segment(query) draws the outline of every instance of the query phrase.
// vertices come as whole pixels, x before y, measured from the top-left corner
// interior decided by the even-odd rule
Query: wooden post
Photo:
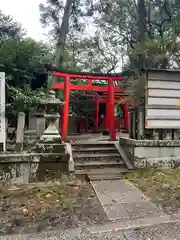
[[[138,128],[138,133],[137,136],[138,134],[138,139],[141,139],[144,133],[144,127],[145,123],[144,125],[145,121],[144,115],[144,111],[143,107],[139,107],[138,110],[138,117],[137,115],[138,121],[138,125],[137,130]]]
[[[129,132],[129,120],[128,117],[129,119],[128,110],[128,104],[124,104],[124,127],[127,132]]]
[[[62,122],[63,120],[62,127],[62,134],[61,132],[62,139],[65,139],[67,136],[68,128],[68,124],[69,110],[69,106],[70,90],[70,77],[68,76],[66,76],[64,82],[64,102],[62,116]]]
[[[20,112],[18,115],[17,127],[16,140],[16,151],[21,152],[23,150],[24,136],[25,119],[25,114],[24,112]]]
[[[113,79],[109,79],[108,84],[108,104],[109,120],[109,124],[110,136],[110,140],[115,141],[116,139],[115,121],[115,117],[114,104],[114,92]]]

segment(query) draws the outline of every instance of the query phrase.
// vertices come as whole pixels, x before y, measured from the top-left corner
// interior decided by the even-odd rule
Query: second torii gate
[[[106,102],[106,116],[105,125],[108,130],[109,127],[110,137],[111,141],[116,139],[115,120],[115,113],[114,109],[115,99],[115,93],[121,94],[123,95],[124,94],[120,86],[115,86],[114,82],[117,81],[122,81],[124,77],[117,75],[109,75],[111,74],[105,75],[90,74],[82,73],[69,73],[53,71],[52,75],[57,77],[64,78],[64,82],[60,83],[53,83],[52,85],[52,89],[59,89],[64,90],[64,103],[62,111],[62,120],[61,135],[64,140],[67,136],[68,126],[69,107],[70,95],[70,91],[75,91],[79,90],[80,91],[99,92],[103,92],[108,94]],[[80,84],[75,85],[71,83],[71,79],[87,79],[88,83],[84,85]],[[93,80],[106,80],[108,81],[108,85],[104,85],[104,86],[93,85]],[[125,127],[128,127],[128,105],[124,103],[125,107]]]

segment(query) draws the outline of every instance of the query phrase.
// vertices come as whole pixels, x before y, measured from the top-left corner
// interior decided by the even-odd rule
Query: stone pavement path
[[[158,209],[145,197],[141,191],[126,180],[114,180],[110,181],[93,181],[92,185],[107,215],[111,222],[103,225],[96,225],[88,227],[64,230],[63,231],[49,232],[45,232],[37,234],[33,234],[14,236],[10,236],[0,237],[0,240],[23,240],[28,239],[37,240],[41,239],[46,240],[54,240],[58,239],[63,240],[130,240],[180,240],[180,224],[179,217],[174,217],[166,215]]]
[[[92,185],[98,197],[100,202],[104,209],[109,219],[113,222],[111,227],[109,223],[107,227],[106,225],[96,228],[97,227],[91,228],[91,232],[97,233],[98,232],[108,232],[116,231],[116,236],[118,232],[123,233],[123,237],[128,240],[163,240],[167,239],[171,240],[180,239],[180,224],[177,225],[176,221],[171,219],[171,216],[166,215],[153,204],[149,200],[140,190],[129,182],[125,180],[114,180],[110,181],[95,181],[91,182]],[[140,230],[136,231],[137,227]]]
[[[143,218],[152,216],[153,217],[158,216],[160,217],[163,213],[152,204],[144,195],[140,190],[126,180],[111,180],[109,181],[95,181],[91,182],[94,189],[98,197],[100,202],[104,209],[109,219],[113,221],[120,220],[129,220]]]

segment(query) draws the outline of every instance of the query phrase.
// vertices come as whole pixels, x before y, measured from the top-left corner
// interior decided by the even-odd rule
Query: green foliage
[[[72,34],[72,32],[77,33],[84,29],[84,24],[81,20],[84,14],[83,11],[84,4],[84,0],[65,0],[67,1],[59,0],[46,0],[46,2],[39,5],[40,15],[40,19],[43,26],[44,27],[49,27],[51,36],[55,39],[55,43],[59,40],[57,39],[63,28],[65,29],[66,27],[61,25],[68,25],[68,28],[66,34]],[[66,12],[66,6],[68,6],[69,11]],[[65,17],[68,21],[64,22],[63,23]],[[69,16],[65,15],[68,14]]]
[[[0,11],[0,71],[6,72],[7,94],[7,113],[16,114],[20,111],[30,111],[36,107],[40,99],[44,96],[44,92],[41,88],[41,90],[32,91],[29,86],[34,78],[36,73],[40,72],[44,72],[44,64],[49,63],[53,56],[51,48],[45,44],[36,41],[30,38],[24,38],[24,31],[19,23],[15,22],[10,16],[7,16]]]
[[[1,10],[0,13],[0,41],[4,40],[13,39],[20,39],[24,34],[25,33],[20,24],[14,21],[13,20],[11,16],[5,15]]]
[[[116,116],[124,117],[123,116],[123,105],[121,104],[116,104]]]
[[[118,63],[116,69],[120,62],[121,62],[124,75],[125,75],[125,88],[128,94],[132,97],[143,98],[142,94],[144,85],[144,80],[140,75],[140,70],[143,68],[168,68],[166,67],[175,68],[179,68],[180,64],[179,59],[180,15],[180,2],[166,1],[158,1],[140,0],[136,1],[132,0],[128,0],[124,1],[97,1],[102,5],[101,9],[95,19],[96,25],[100,33],[101,43],[106,44],[112,53],[113,46],[115,49],[115,58]],[[138,7],[144,5],[145,7],[145,16],[142,8]],[[107,51],[107,48],[103,47],[103,52]],[[145,32],[139,32],[143,30]]]
[[[49,62],[50,59],[51,61],[52,55],[49,48],[45,44],[39,43],[30,38],[26,38],[20,40],[12,39],[5,41],[1,41],[0,44],[0,62],[3,66],[2,68],[1,66],[1,71],[5,71],[7,76],[8,76],[8,84],[15,86],[24,86],[24,84],[30,84],[30,83],[33,78],[35,73],[39,71],[44,71],[44,64]]]
[[[9,101],[6,105],[7,113],[8,114],[16,115],[17,113],[22,111],[23,112],[34,111],[38,106],[42,100],[46,97],[45,92],[43,89],[39,89],[32,91],[30,87],[27,85],[25,85],[25,86],[23,89],[19,87],[8,86],[7,92]]]

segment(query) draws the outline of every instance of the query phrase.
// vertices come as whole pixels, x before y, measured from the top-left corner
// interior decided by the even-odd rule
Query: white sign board
[[[6,149],[6,129],[5,112],[5,74],[4,72],[0,72],[0,143],[2,146],[1,150],[2,149],[4,152]]]
[[[147,72],[146,93],[146,128],[155,129],[180,129],[180,71],[166,70],[162,70],[151,70]]]

